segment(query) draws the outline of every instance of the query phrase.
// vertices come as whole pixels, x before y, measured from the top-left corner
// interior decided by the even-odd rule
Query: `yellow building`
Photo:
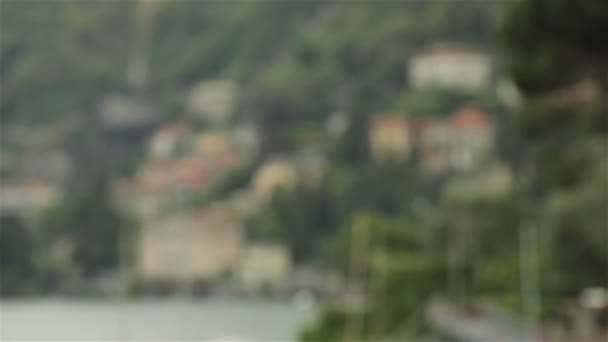
[[[279,244],[265,243],[251,243],[245,250],[239,269],[239,275],[243,283],[254,288],[260,288],[266,286],[270,286],[276,288],[286,284],[287,280],[292,269],[292,264],[290,255],[288,249],[284,246]]]
[[[263,163],[258,169],[254,175],[251,185],[253,191],[257,198],[262,200],[266,200],[270,198],[277,189],[282,188],[291,189],[298,183],[298,173],[296,167],[287,158],[275,157]]]
[[[239,263],[244,238],[241,223],[228,211],[218,206],[198,211],[170,216],[144,225],[141,229],[139,236],[136,263],[136,271],[141,281],[173,280],[177,281],[209,279],[234,269]]]
[[[404,114],[395,113],[393,114],[387,114],[377,115],[372,118],[369,125],[369,131],[368,135],[370,151],[372,159],[377,160],[384,160],[390,158],[401,159],[405,159],[410,156],[412,145],[412,140],[409,123]]]
[[[192,139],[191,148],[195,154],[213,157],[232,152],[232,147],[228,136],[221,131],[203,131],[203,132],[195,134]]]

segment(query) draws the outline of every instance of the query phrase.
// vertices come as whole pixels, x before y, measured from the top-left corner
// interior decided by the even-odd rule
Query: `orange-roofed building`
[[[220,154],[229,152],[232,148],[231,143],[227,135],[220,131],[209,131],[200,133],[194,136],[194,144],[193,148],[196,153],[204,155],[215,156]]]
[[[208,131],[194,135],[191,141],[190,147],[193,154],[203,159],[215,168],[222,172],[229,168],[237,166],[240,161],[240,157],[235,145],[231,140],[229,135],[221,131]]]
[[[448,123],[450,127],[450,165],[455,169],[465,171],[471,170],[488,159],[494,151],[495,143],[495,124],[492,117],[473,106],[466,105],[459,108],[448,117]]]
[[[368,137],[371,156],[375,160],[384,160],[390,158],[401,159],[405,159],[410,156],[412,144],[412,139],[410,129],[410,125],[405,115],[397,112],[392,114],[387,114],[377,115],[371,118],[369,125]]]
[[[179,206],[185,201],[208,188],[210,180],[210,173],[205,164],[195,158],[183,158],[176,160],[158,161],[144,164],[131,180],[123,180],[114,184],[113,192],[116,199],[133,208],[138,217],[144,220],[150,219],[157,216],[166,210]]]
[[[185,158],[172,161],[167,161],[152,163],[145,165],[139,170],[134,179],[137,184],[146,189],[165,191],[171,188],[175,188],[195,190],[204,190],[207,186],[207,171],[205,165],[201,161],[191,158]]]

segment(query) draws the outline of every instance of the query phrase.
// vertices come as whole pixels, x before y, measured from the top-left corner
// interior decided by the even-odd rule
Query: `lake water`
[[[293,341],[301,326],[315,317],[315,309],[298,308],[291,303],[283,301],[198,299],[134,300],[123,302],[53,299],[43,300],[10,300],[0,302],[0,341],[122,341],[126,340],[149,341],[177,341],[181,340],[214,341]]]

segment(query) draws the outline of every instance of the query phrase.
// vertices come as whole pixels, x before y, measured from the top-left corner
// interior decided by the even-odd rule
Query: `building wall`
[[[298,177],[296,168],[289,162],[277,159],[266,162],[258,169],[253,178],[252,185],[253,190],[256,196],[261,199],[269,199],[276,190],[282,187],[285,188],[290,188],[296,185]]]
[[[491,73],[491,63],[489,57],[485,54],[472,51],[448,51],[436,52],[419,55],[411,59],[408,63],[408,73],[410,85],[417,89],[437,86],[438,87],[444,87],[459,88],[469,90],[481,90],[489,85]]]
[[[27,183],[25,184],[0,184],[0,210],[8,212],[13,212],[26,215],[34,214],[36,211],[49,205],[58,198],[58,191],[53,187],[46,183]]]
[[[205,120],[211,123],[217,124],[226,122],[230,117],[236,105],[238,88],[236,82],[228,79],[211,80],[203,81],[193,87],[189,97],[187,107],[189,111],[197,117]]]
[[[458,170],[470,170],[479,165],[492,154],[494,145],[494,130],[490,127],[482,127],[460,128],[452,128],[450,142],[450,166]]]
[[[224,272],[233,270],[237,265],[240,259],[243,241],[243,235],[240,226],[235,223],[231,223],[217,224],[211,222],[207,223],[202,223],[199,229],[193,230],[190,236],[191,241],[188,245],[188,250],[191,261],[191,271],[195,274],[199,274],[201,277],[217,275]]]
[[[241,261],[239,269],[239,274],[242,280],[249,285],[256,286],[273,285],[278,286],[285,283],[292,268],[291,258],[286,247],[276,244],[252,244],[246,250]]]
[[[379,160],[386,159],[391,157],[401,159],[408,158],[411,152],[412,139],[409,126],[405,118],[397,115],[381,115],[373,118],[370,125],[369,136],[369,143],[371,155],[374,160]]]
[[[144,280],[155,280],[164,279],[179,280],[187,279],[191,280],[212,278],[224,272],[232,270],[237,264],[239,260],[243,242],[243,235],[242,228],[237,221],[220,222],[189,215],[176,216],[154,223],[147,224],[142,227],[139,235],[136,267],[138,275]]]
[[[427,122],[419,134],[419,142],[421,162],[421,166],[423,170],[434,173],[443,171],[447,169],[449,165],[449,155],[451,143],[450,138],[450,128],[448,124],[440,120],[432,120],[434,121]]]
[[[491,116],[470,105],[464,105],[449,115],[446,119],[426,118],[418,122],[417,145],[419,149],[422,169],[430,173],[440,172],[448,169],[469,172],[484,166],[495,159],[495,134],[496,130],[495,123]]]

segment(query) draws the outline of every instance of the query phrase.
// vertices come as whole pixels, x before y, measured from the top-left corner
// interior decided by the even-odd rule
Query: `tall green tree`
[[[0,217],[0,296],[7,296],[17,295],[26,292],[32,278],[33,268],[33,250],[31,237],[22,221],[16,215],[2,214]]]
[[[113,204],[108,185],[108,179],[105,174],[93,172],[82,179],[75,182],[62,200],[45,212],[42,217],[41,222],[42,229],[47,231],[50,242],[60,238],[69,240],[73,243],[74,249],[71,256],[72,262],[84,276],[93,275],[100,271],[113,269],[119,266],[119,256],[121,239],[126,239],[132,222]]]
[[[526,153],[533,163],[537,184],[535,193],[540,199],[535,207],[540,216],[547,245],[545,257],[550,266],[545,278],[547,286],[559,291],[578,292],[582,287],[605,285],[608,280],[608,188],[608,48],[601,33],[608,31],[608,3],[600,0],[574,2],[565,0],[531,1],[518,0],[511,3],[502,23],[502,33],[510,70],[525,99],[525,104],[518,116],[519,126],[526,141]]]

